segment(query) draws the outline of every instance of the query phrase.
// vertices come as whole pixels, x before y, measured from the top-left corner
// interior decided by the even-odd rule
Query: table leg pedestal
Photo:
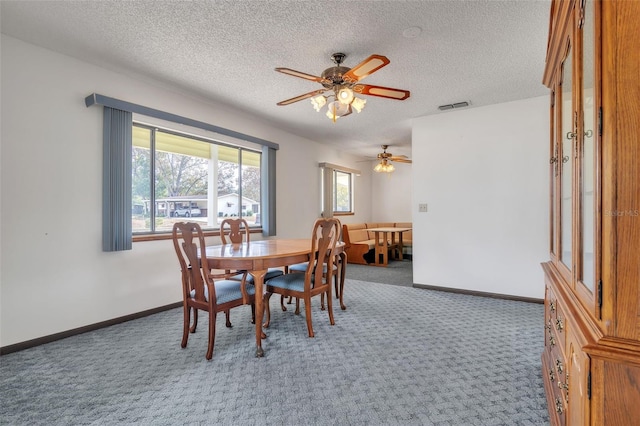
[[[375,265],[382,266],[387,266],[388,262],[388,246],[387,233],[382,231],[374,231],[375,239]],[[382,234],[382,241],[380,241],[380,234]],[[380,257],[383,257],[381,262]]]

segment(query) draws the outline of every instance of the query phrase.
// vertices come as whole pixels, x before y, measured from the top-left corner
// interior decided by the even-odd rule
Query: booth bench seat
[[[348,263],[363,264],[373,263],[374,254],[368,254],[373,251],[375,247],[375,235],[373,231],[369,231],[368,229],[384,227],[393,227],[412,228],[412,222],[387,222],[385,223],[372,223],[344,224],[342,237],[345,244],[345,248]],[[410,249],[412,245],[412,231],[408,231],[403,234],[403,248]]]

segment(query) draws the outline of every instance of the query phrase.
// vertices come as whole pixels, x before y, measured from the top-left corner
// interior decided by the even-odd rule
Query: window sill
[[[132,241],[134,242],[156,241],[161,240],[168,240],[172,239],[172,232],[168,232],[148,234],[136,234],[132,236]],[[202,230],[205,237],[220,237],[220,229],[215,229],[213,230]],[[262,228],[250,228],[249,233],[254,234],[262,233]]]

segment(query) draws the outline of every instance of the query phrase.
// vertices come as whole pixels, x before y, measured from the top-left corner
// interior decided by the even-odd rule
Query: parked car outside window
[[[198,207],[180,207],[182,208],[177,208],[173,213],[174,218],[175,217],[184,217],[201,216],[202,212],[201,211]]]

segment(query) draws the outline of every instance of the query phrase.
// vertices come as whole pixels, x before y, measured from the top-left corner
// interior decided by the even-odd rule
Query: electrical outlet
[[[423,203],[419,204],[419,212],[427,212],[427,205],[426,203]]]

